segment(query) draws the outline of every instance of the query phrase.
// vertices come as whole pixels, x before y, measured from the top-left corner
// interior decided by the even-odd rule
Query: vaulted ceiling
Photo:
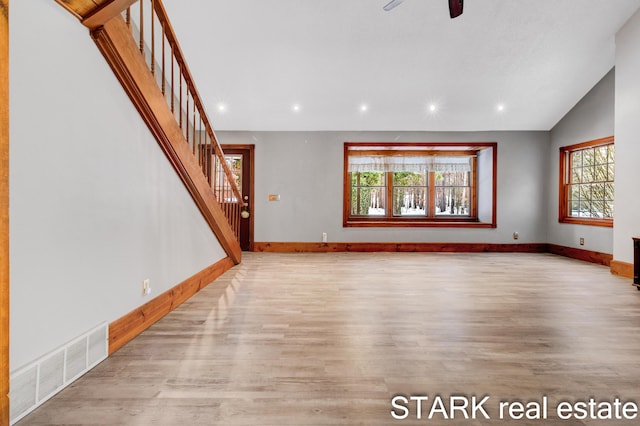
[[[640,6],[639,0],[466,0],[463,15],[450,20],[447,0],[408,0],[389,12],[382,11],[386,0],[163,0],[215,130],[396,130],[470,131],[485,130],[550,130],[615,64],[615,34]]]

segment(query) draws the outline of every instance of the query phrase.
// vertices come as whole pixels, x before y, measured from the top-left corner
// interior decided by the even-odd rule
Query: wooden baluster
[[[216,177],[218,180],[218,186],[216,189],[218,199],[222,204],[222,177],[220,173],[220,170],[222,166],[220,164],[220,160],[216,152],[216,162],[217,160],[216,169]]]
[[[196,125],[196,103],[194,98],[193,105],[193,154],[195,157],[196,153],[196,145],[195,141]]]
[[[215,158],[212,157],[211,154],[212,151],[209,151],[208,156],[209,154],[209,159],[211,162],[211,171],[212,169],[211,176],[211,180],[210,185],[215,196],[215,192],[216,182],[217,182],[215,170],[216,166]]]
[[[236,236],[239,241],[240,238],[240,214],[241,210],[240,205],[239,203],[243,201],[239,200],[238,199],[238,203],[235,204],[235,210],[234,214],[235,220],[236,225],[235,223]]]
[[[221,165],[222,160],[218,160],[220,161],[218,174],[219,173],[220,174],[219,179],[219,189],[218,191],[220,199],[220,202],[223,203],[225,198],[224,195],[224,175],[222,171],[223,169],[222,163]]]
[[[156,0],[151,0],[151,12],[150,10],[151,16],[151,61],[150,66],[151,72],[155,77],[155,24],[154,1]]]
[[[229,209],[228,217],[228,221],[234,233],[237,238],[237,233],[239,218],[239,214],[238,206],[237,202],[232,202]],[[231,199],[236,199],[235,194],[232,187],[229,188],[231,194]]]
[[[211,147],[212,147],[209,134],[207,131],[205,134],[206,156],[207,155],[206,159],[207,163],[207,173],[208,179],[210,186],[212,183],[213,172],[212,165],[212,160],[211,153],[212,151]]]
[[[215,164],[215,181],[216,179],[215,186],[215,195],[219,202],[221,201],[220,196],[220,186],[219,165],[219,160],[216,155],[214,158]]]
[[[125,21],[128,28],[131,28],[131,9],[129,6],[126,10]]]
[[[206,165],[206,160],[205,156],[206,152],[206,128],[205,124],[203,120],[201,120],[200,127],[201,125],[200,131],[202,139],[201,140],[201,150],[202,164]],[[206,176],[208,180],[208,174],[205,166],[204,170],[205,178]]]
[[[209,161],[211,161],[211,179],[210,184],[215,193],[215,188],[216,182],[217,180],[215,171],[216,171],[215,167],[216,167],[215,159],[213,156],[213,144],[210,145],[208,156],[209,154]]]
[[[210,183],[209,174],[207,170],[208,168],[207,156],[208,152],[207,139],[206,127],[205,126],[204,138],[202,150],[203,171],[208,182]]]
[[[237,222],[237,217],[236,213],[237,207],[237,203],[234,203],[232,206],[231,217],[232,228],[234,232],[235,234],[236,232],[238,223]]]
[[[165,83],[166,78],[165,73],[165,67],[166,63],[165,50],[166,40],[165,27],[163,23],[162,26],[162,75],[161,90],[166,100]]]
[[[218,188],[218,193],[220,188],[221,183],[220,182],[222,178],[222,176],[220,172],[220,161],[218,157],[217,156],[217,152],[215,155],[215,159],[217,163],[216,170],[216,176]],[[215,153],[217,151],[217,147],[215,145],[213,147]]]
[[[170,45],[171,49],[171,110],[175,118],[175,85],[174,70],[175,66],[174,65],[175,61],[173,44]]]
[[[222,203],[224,198],[222,193],[223,189],[223,183],[222,178],[220,174],[220,168],[219,159],[216,160],[218,160],[218,164],[216,170],[218,181],[217,195],[220,203]]]
[[[197,126],[194,122],[195,132],[194,144],[196,145],[195,156],[201,170],[202,170],[201,154],[200,149],[200,137],[201,117],[199,113],[198,115],[198,119]]]
[[[179,70],[179,113],[180,117],[179,120],[179,126],[182,130],[183,118],[182,101],[183,97],[182,78],[182,68],[181,68],[179,63],[178,62]]]
[[[186,92],[186,103],[185,114],[186,124],[185,129],[186,133],[186,137],[187,145],[189,142],[189,128],[190,130],[189,121],[189,97],[190,93],[187,85]]]
[[[144,5],[144,0],[139,1],[140,9],[140,27],[139,29],[140,33],[139,48],[142,55],[144,56],[144,16],[143,9],[144,11],[143,3]]]
[[[198,125],[198,139],[197,146],[198,144],[197,153],[198,163],[202,170],[203,160],[201,143],[202,135],[202,118],[200,118]],[[206,175],[206,174],[203,169],[203,173]]]

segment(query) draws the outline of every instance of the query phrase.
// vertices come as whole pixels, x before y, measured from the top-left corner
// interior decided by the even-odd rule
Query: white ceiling
[[[505,130],[549,130],[614,66],[615,33],[640,6],[640,0],[467,0],[461,17],[450,20],[447,0],[407,0],[391,12],[382,11],[386,0],[163,0],[215,130],[423,130],[446,131]],[[498,111],[498,104],[504,104],[504,111]],[[368,111],[360,111],[364,103]]]

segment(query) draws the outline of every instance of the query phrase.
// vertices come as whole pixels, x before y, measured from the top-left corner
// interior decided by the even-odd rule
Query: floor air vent
[[[108,357],[108,325],[104,323],[69,342],[62,347],[19,369],[11,374],[10,388],[11,408],[11,424],[15,423],[102,361]]]

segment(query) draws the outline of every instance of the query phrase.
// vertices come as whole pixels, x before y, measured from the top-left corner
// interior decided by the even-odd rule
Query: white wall
[[[559,148],[565,146],[606,137],[614,135],[615,72],[613,68],[602,80],[584,96],[576,106],[563,117],[550,132],[550,139],[551,147],[548,160],[550,168],[546,181],[548,187],[549,201],[548,219],[549,223],[549,243],[613,254],[613,229],[606,227],[578,225],[558,222],[559,177]],[[618,143],[616,134],[616,164],[619,160]],[[584,238],[584,246],[579,245],[579,238]],[[616,187],[619,181],[619,175],[616,175]],[[615,220],[617,227],[618,219],[618,211]]]
[[[614,259],[620,261],[632,263],[633,259],[632,237],[640,237],[640,198],[638,188],[640,181],[640,111],[640,72],[640,10],[632,17],[618,33],[616,37],[615,133],[616,154],[615,209],[615,219],[613,249]]]
[[[226,256],[185,189],[82,25],[61,7],[51,0],[12,1],[10,38],[11,182],[10,208],[11,278],[11,369],[15,370],[65,343],[101,322],[110,322],[149,300],[141,295],[141,281],[150,277],[153,297]]]
[[[512,233],[517,230],[521,236],[517,243],[545,243],[547,239],[546,226],[547,195],[544,184],[548,166],[548,132],[480,132],[476,133],[382,132],[217,132],[222,144],[255,144],[255,242],[321,242],[322,232],[327,232],[329,242],[448,242],[513,243]],[[347,142],[401,141],[498,141],[498,160],[497,229],[397,228],[342,228],[343,178],[343,143]],[[267,202],[268,194],[281,194],[281,202]]]

